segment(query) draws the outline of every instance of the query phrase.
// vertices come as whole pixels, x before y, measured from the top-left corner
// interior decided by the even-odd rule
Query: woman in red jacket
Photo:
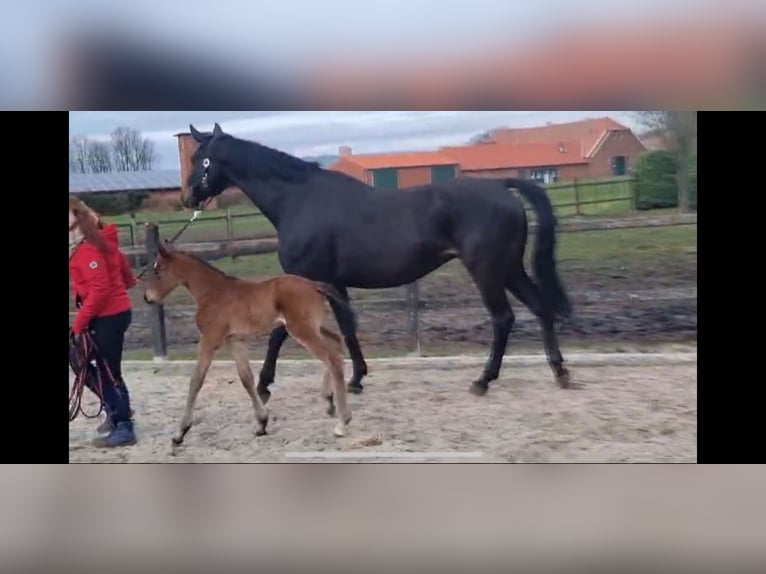
[[[108,432],[107,436],[96,439],[96,446],[109,447],[135,444],[136,440],[134,431],[128,390],[122,377],[121,365],[125,333],[132,320],[131,301],[127,290],[136,285],[137,281],[126,258],[119,248],[117,226],[103,223],[95,212],[86,206],[79,198],[69,196],[70,261],[69,266],[77,309],[76,317],[71,329],[73,337],[77,338],[88,329],[100,353],[108,364],[117,384],[104,383],[106,420],[99,428],[99,432]]]

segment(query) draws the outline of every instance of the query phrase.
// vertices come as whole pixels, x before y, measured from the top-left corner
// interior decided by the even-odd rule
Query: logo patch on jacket
[[[95,269],[99,266],[98,265],[97,261],[93,260],[89,263],[90,270],[91,269]]]

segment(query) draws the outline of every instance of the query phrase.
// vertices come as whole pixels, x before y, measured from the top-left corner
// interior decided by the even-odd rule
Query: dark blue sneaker
[[[111,415],[107,412],[105,419],[97,429],[97,434],[106,434],[112,432],[115,428]],[[130,415],[133,418],[134,412],[131,408]]]
[[[102,448],[108,448],[122,446],[127,446],[137,444],[132,421],[120,421],[109,434],[103,437],[96,438],[93,442],[94,446]]]

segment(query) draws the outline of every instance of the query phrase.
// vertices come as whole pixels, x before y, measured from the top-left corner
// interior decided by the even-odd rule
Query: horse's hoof
[[[346,432],[344,426],[340,425],[338,425],[334,428],[333,433],[334,435],[339,438],[345,436]]]
[[[265,436],[267,433],[266,429],[257,429],[255,433],[256,437]]]
[[[183,438],[176,437],[172,437],[172,444],[175,446],[180,446],[183,442]]]
[[[353,394],[361,394],[363,391],[363,386],[360,384],[349,384],[347,388],[348,388],[348,392],[352,393]]]
[[[571,378],[569,373],[565,368],[562,373],[556,377],[557,382],[562,389],[569,389],[571,386]]]
[[[260,389],[262,388],[257,388],[257,393],[259,397],[264,405],[268,402],[271,396],[271,392],[267,389],[266,388]]]
[[[336,409],[334,405],[329,405],[327,409],[326,410],[327,415],[331,417],[334,417],[336,413]]]
[[[472,383],[469,389],[470,393],[476,396],[483,396],[487,394],[488,388],[488,383],[478,382],[479,381]]]

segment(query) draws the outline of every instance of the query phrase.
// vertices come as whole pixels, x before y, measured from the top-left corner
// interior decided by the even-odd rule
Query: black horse
[[[460,258],[475,283],[492,320],[494,337],[489,357],[481,376],[469,388],[476,396],[485,394],[491,381],[497,379],[515,317],[506,294],[506,288],[540,320],[547,359],[561,388],[570,384],[553,326],[556,318],[568,316],[572,308],[557,274],[555,259],[556,221],[549,198],[543,188],[527,180],[459,178],[448,182],[400,190],[375,189],[351,177],[254,142],[242,140],[225,133],[216,122],[213,132],[202,133],[190,126],[191,135],[200,144],[192,156],[193,167],[187,182],[189,193],[183,199],[185,207],[196,207],[231,186],[239,187],[274,225],[279,237],[279,259],[284,271],[334,285],[347,301],[349,287],[369,289],[388,288],[412,283],[453,259]],[[268,387],[274,381],[277,356],[288,334],[283,326],[271,332],[267,355],[260,374],[258,391],[265,402],[271,396]],[[537,283],[528,278],[523,263],[528,227],[524,204],[508,187],[516,188],[537,211],[538,223],[533,267]],[[362,391],[361,381],[368,369],[354,331],[345,339],[354,368],[348,390],[358,393]]]

